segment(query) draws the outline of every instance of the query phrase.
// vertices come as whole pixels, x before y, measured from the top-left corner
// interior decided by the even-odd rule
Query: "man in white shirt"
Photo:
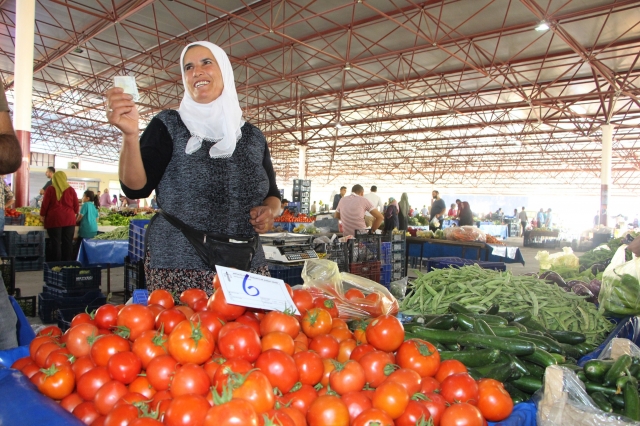
[[[384,210],[382,202],[380,197],[377,193],[377,186],[374,185],[370,187],[371,192],[363,196],[370,201],[374,208],[378,210],[378,212],[383,212]],[[369,227],[373,224],[374,218],[367,210],[364,217],[366,226]]]

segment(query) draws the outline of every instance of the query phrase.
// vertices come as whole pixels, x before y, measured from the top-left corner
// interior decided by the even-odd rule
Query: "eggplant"
[[[570,287],[568,286],[564,280],[560,275],[553,271],[547,271],[539,275],[539,278],[555,284],[562,288],[566,291],[570,291]]]
[[[573,289],[573,286],[580,284],[588,288],[588,283],[585,282],[580,280],[571,280],[566,282],[567,286],[568,286]]]
[[[582,265],[580,265],[579,268],[579,273],[580,273],[584,272],[587,268],[586,266]]]
[[[591,266],[591,271],[593,275],[597,275],[599,272],[603,272],[606,268],[606,265],[600,263],[596,263]]]
[[[538,274],[534,272],[531,272],[523,274],[523,276],[529,276],[533,277],[538,278]]]
[[[587,301],[594,303],[596,303],[598,299],[597,298],[589,289],[586,285],[580,284],[576,284],[572,287],[572,291],[577,295],[582,296],[587,296]]]
[[[596,297],[599,296],[600,291],[601,287],[601,281],[597,279],[594,279],[590,281],[587,286],[589,289]]]

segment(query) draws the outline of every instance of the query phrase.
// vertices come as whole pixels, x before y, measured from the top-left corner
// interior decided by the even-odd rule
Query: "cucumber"
[[[631,356],[625,354],[620,356],[606,373],[602,382],[603,386],[610,386],[614,384],[617,379],[625,374],[630,367],[632,363]]]
[[[494,314],[496,315],[506,319],[507,321],[511,322],[515,319],[516,315],[512,312],[498,312]]]
[[[483,378],[483,375],[474,368],[468,368],[468,372],[467,372],[473,379],[477,381]]]
[[[528,311],[524,311],[524,312],[516,314],[515,315],[514,319],[512,321],[521,323],[526,320],[531,318],[531,313]]]
[[[606,395],[614,407],[620,408],[624,408],[624,398],[622,394],[613,394],[611,395]]]
[[[473,312],[469,310],[461,304],[453,302],[455,303],[449,303],[449,310],[453,313],[457,314],[461,313],[468,314],[472,314]]]
[[[535,346],[533,343],[515,338],[508,338],[493,336],[486,336],[469,333],[463,333],[458,336],[457,342],[463,346],[472,346],[476,347],[496,349],[519,356],[533,354],[535,350]]]
[[[513,386],[520,390],[529,394],[532,394],[542,388],[542,380],[538,378],[531,376],[524,376],[520,378],[510,382]]]
[[[558,342],[550,338],[543,335],[543,336],[534,335],[529,333],[520,333],[518,338],[529,338],[538,340],[545,343],[548,348],[548,351],[552,353],[558,353],[558,354],[562,353],[562,348]]]
[[[558,363],[556,359],[552,355],[546,351],[539,348],[535,348],[534,353],[529,355],[522,356],[522,359],[541,366],[545,368],[551,365],[557,365]]]
[[[500,356],[498,358],[499,362],[505,363],[510,362],[514,364],[517,370],[522,376],[529,375],[529,371],[525,365],[524,361],[521,360],[517,357],[513,355],[505,353],[500,353]]]
[[[505,326],[509,323],[508,322],[507,320],[501,317],[496,315],[474,314],[467,314],[470,316],[475,319],[481,319],[491,326]]]
[[[458,313],[457,316],[457,321],[458,327],[460,330],[469,331],[476,331],[474,328],[474,319],[470,316],[466,314],[462,313]]]
[[[614,364],[614,360],[604,360],[595,359],[587,361],[584,365],[583,368],[585,375],[589,381],[596,383],[602,383],[604,379],[605,375]]]
[[[624,407],[624,415],[636,421],[640,420],[640,403],[637,385],[637,381],[634,382],[630,380],[625,383],[623,389],[622,388],[625,406]]]
[[[578,371],[576,374],[579,380],[583,382],[586,382],[588,380],[584,373],[584,371]]]
[[[566,368],[572,371],[577,374],[578,373],[583,371],[583,368],[575,364],[568,363],[564,364],[562,363],[557,364],[561,367]]]
[[[520,320],[515,321],[519,322],[525,326],[529,329],[537,330],[544,333],[548,331],[547,330],[543,325],[529,317],[528,318],[524,318]]]
[[[526,361],[522,360],[524,365],[527,369],[529,371],[530,375],[537,378],[541,380],[544,376],[545,372],[545,367],[542,367],[536,364]]]
[[[455,326],[456,320],[456,315],[450,314],[444,314],[436,317],[425,323],[425,327],[433,329],[448,330]]]
[[[616,381],[616,392],[619,393],[623,393],[623,390],[624,386],[627,382],[631,382],[637,389],[638,385],[638,382],[636,378],[632,376],[621,376],[623,377],[619,377]]]
[[[586,342],[586,337],[584,334],[577,332],[570,331],[550,330],[546,330],[549,335],[560,343],[575,345]]]
[[[589,381],[584,382],[584,383],[586,391],[590,394],[594,392],[601,392],[608,396],[616,393],[616,388],[614,387],[610,387],[604,386],[600,384],[591,382]]]
[[[508,323],[508,326],[516,327],[517,328],[522,332],[528,332],[528,331],[527,327],[518,322],[512,321]]]
[[[496,336],[495,332],[492,329],[484,320],[480,319],[475,319],[473,323],[474,325],[474,330],[479,334],[481,334],[491,336]]]
[[[412,325],[406,325],[405,328],[408,328],[410,333],[418,337],[418,338],[426,340],[432,343],[437,342],[443,344],[456,344],[461,336],[467,334],[466,332],[446,330],[429,329],[425,327]]]
[[[609,413],[613,412],[613,407],[611,402],[607,399],[606,395],[601,392],[595,392],[590,395],[592,399],[595,403],[601,410],[606,412]]]
[[[555,353],[550,353],[551,356],[555,359],[558,364],[562,364],[566,362],[566,358],[564,355]]]
[[[516,337],[521,333],[520,329],[516,327],[506,326],[493,326],[495,327],[491,327],[495,335],[499,337]]]
[[[507,382],[503,384],[505,389],[510,395],[515,405],[516,404],[520,402],[528,401],[531,397],[530,395],[523,392],[514,386],[509,382]]]
[[[518,339],[520,339],[524,341],[527,341],[533,344],[538,348],[548,351],[549,347],[544,341],[531,337],[530,338],[531,334],[527,333],[521,333],[518,335]],[[523,334],[527,334],[529,336],[523,336]]]
[[[582,354],[585,355],[594,351],[599,346],[595,345],[593,345],[585,342],[574,346],[584,353]]]
[[[572,358],[576,360],[582,357],[584,354],[580,351],[575,346],[568,344],[563,343],[559,343],[560,348],[562,349],[562,353],[563,353],[567,356]]]
[[[440,357],[441,361],[454,359],[461,362],[468,367],[479,367],[495,363],[501,354],[499,350],[491,349],[480,349],[482,350],[466,351],[446,351],[440,352]]]
[[[517,378],[521,377],[514,364],[510,362],[506,363],[496,364],[491,364],[486,366],[480,367],[474,369],[481,374],[483,378],[490,378],[502,382],[504,382],[513,378]]]
[[[455,352],[461,351],[461,349],[460,345],[456,343],[457,344],[446,344],[444,345],[447,351],[457,351]]]
[[[484,313],[484,314],[491,315],[495,315],[499,312],[500,306],[497,304],[492,304]]]

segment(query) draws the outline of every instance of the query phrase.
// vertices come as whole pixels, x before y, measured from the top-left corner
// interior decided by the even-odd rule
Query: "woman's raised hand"
[[[125,136],[129,135],[137,138],[139,133],[139,118],[138,111],[132,96],[125,93],[122,88],[114,87],[106,91],[107,102],[106,103],[106,115],[109,123],[121,130]]]

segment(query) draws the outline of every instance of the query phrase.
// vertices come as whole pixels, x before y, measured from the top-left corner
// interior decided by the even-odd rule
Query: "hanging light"
[[[535,28],[535,30],[540,32],[549,30],[550,28],[549,23],[544,20],[543,19]]]
[[[335,125],[336,129],[340,129],[342,126],[340,122],[337,122]]]
[[[344,70],[351,70],[351,66],[349,62],[347,62],[344,67]]]

